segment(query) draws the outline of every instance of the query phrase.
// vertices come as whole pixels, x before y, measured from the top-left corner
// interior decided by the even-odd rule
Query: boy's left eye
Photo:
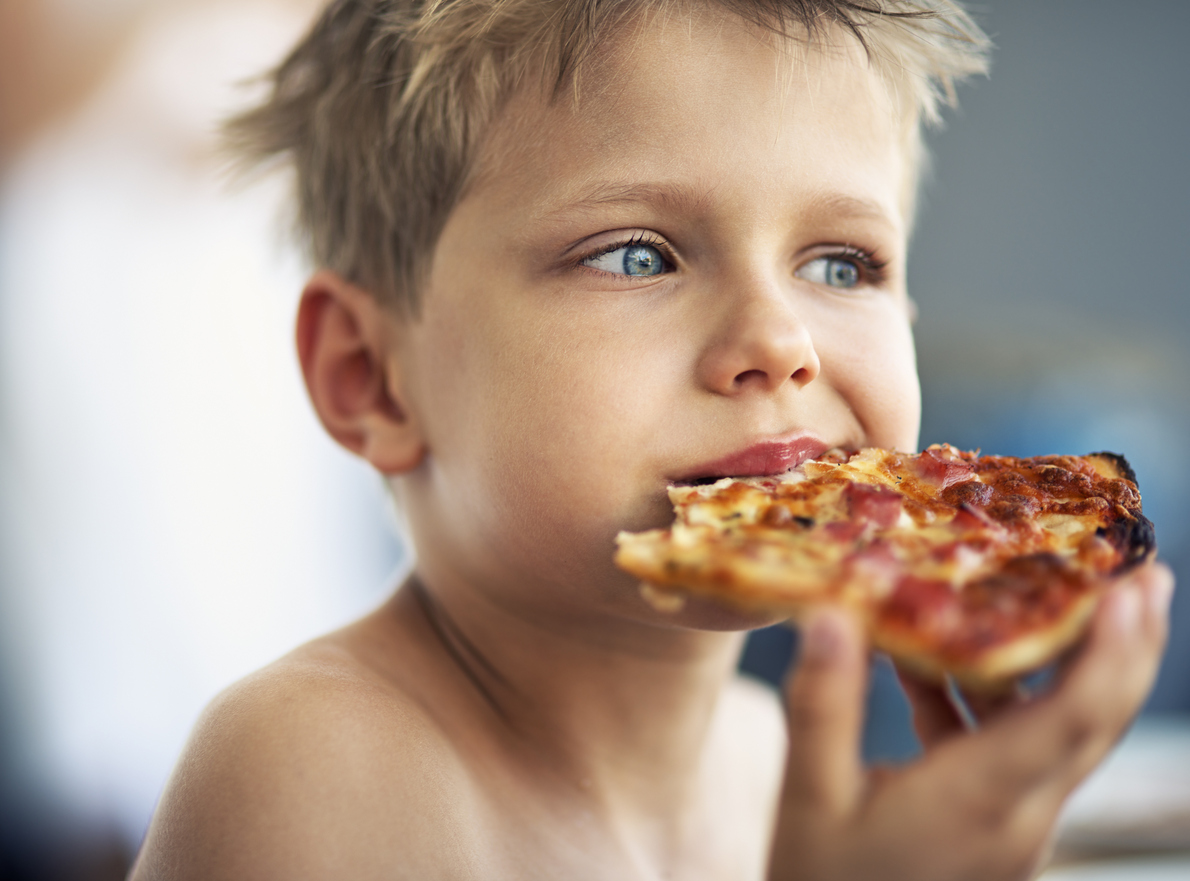
[[[857,287],[863,280],[863,272],[856,260],[838,257],[819,257],[800,267],[795,274],[799,277],[808,281],[833,287],[847,289]]]
[[[607,252],[584,259],[581,264],[606,272],[635,277],[646,277],[660,274],[666,270],[666,260],[660,249],[653,245],[641,242],[637,242],[621,246]]]

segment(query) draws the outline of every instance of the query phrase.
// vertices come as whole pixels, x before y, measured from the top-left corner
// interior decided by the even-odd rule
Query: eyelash
[[[642,231],[635,234],[628,239],[611,243],[596,250],[582,255],[575,260],[575,265],[582,266],[589,261],[613,252],[617,250],[639,244],[644,244],[657,248],[670,268],[675,265],[675,257],[669,244],[670,243],[656,233]],[[593,269],[595,267],[584,267]]]
[[[889,276],[887,269],[890,261],[880,258],[875,250],[852,245],[843,245],[836,250],[815,255],[812,259],[839,259],[850,260],[858,265],[863,276],[862,283],[877,287],[884,285],[888,280]]]

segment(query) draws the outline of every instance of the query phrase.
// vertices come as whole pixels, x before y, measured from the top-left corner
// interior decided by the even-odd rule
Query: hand
[[[822,611],[807,623],[802,660],[787,689],[791,746],[775,833],[769,881],[1022,881],[1037,872],[1064,800],[1122,736],[1151,688],[1164,647],[1173,579],[1167,567],[1151,563],[1125,576],[1103,600],[1084,643],[1064,665],[1052,690],[1032,700],[975,708],[983,723],[970,733],[939,690],[911,684],[916,726],[927,752],[921,759],[903,768],[866,770],[859,759],[867,665],[865,648],[855,621],[840,610]]]

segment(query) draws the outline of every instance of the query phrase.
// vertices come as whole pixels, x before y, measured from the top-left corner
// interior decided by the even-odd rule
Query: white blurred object
[[[217,121],[245,100],[233,84],[277,62],[308,21],[295,4],[232,1],[164,8],[145,21],[122,64],[78,113],[35,143],[0,182],[0,650],[27,785],[97,825],[115,822],[132,845],[139,841],[154,801],[201,706],[225,685],[299,643],[359,615],[386,595],[400,551],[384,523],[386,503],[377,478],[333,445],[316,424],[300,384],[291,338],[292,313],[305,269],[280,236],[284,181],[275,180],[238,195],[228,194],[211,158]]]
[[[1052,868],[1042,876],[1043,881],[1167,881],[1190,879],[1190,716],[1143,716],[1106,761],[1072,796],[1061,817],[1056,851],[1060,863],[1077,862]]]
[[[1187,881],[1190,877],[1190,855],[1177,856],[1159,856],[1139,857],[1067,866],[1051,869],[1043,874],[1037,881]]]
[[[1143,716],[1107,759],[1074,794],[1066,806],[1060,822],[1058,845],[1060,850],[1074,854],[1133,852],[1149,850],[1184,850],[1190,856],[1190,716]]]

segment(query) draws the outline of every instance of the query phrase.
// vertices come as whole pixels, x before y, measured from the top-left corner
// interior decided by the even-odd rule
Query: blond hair
[[[416,313],[419,282],[444,224],[472,174],[482,135],[511,92],[534,76],[557,97],[569,83],[577,90],[579,70],[610,32],[631,17],[696,0],[333,0],[304,39],[270,76],[271,90],[265,102],[228,123],[229,144],[247,166],[287,158],[296,173],[298,230],[312,259],[400,309]],[[953,105],[955,81],[987,70],[987,38],[958,3],[951,0],[698,0],[722,8],[788,39],[812,40],[831,29],[852,34],[900,99],[912,137],[911,153],[920,157],[920,123],[937,123],[941,104]]]

